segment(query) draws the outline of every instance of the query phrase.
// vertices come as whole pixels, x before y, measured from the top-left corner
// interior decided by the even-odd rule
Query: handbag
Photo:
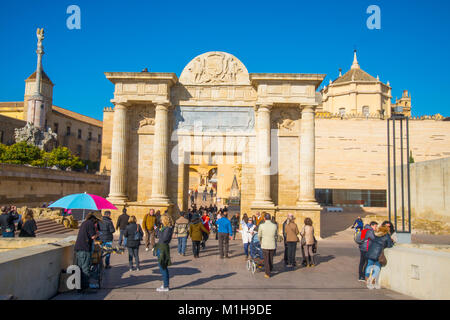
[[[379,257],[378,262],[379,262],[381,266],[386,266],[387,262],[387,259],[384,254],[384,249],[383,249]]]
[[[314,254],[317,253],[317,249],[318,245],[316,244],[318,244],[316,239],[313,235],[314,243],[312,247],[312,251]]]
[[[137,229],[135,234],[134,236],[134,240],[137,241],[141,241],[142,239],[141,235],[139,231],[139,225],[137,225]]]

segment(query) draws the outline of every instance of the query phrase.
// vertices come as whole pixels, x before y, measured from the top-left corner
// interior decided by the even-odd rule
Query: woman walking
[[[286,239],[287,249],[287,266],[291,265],[293,267],[297,266],[296,265],[296,259],[295,259],[297,244],[299,241],[298,234],[299,236],[299,230],[297,225],[294,221],[295,219],[293,215],[294,214],[288,214],[288,218],[287,222],[285,226]]]
[[[163,278],[163,285],[156,290],[159,292],[165,292],[169,291],[169,271],[167,267],[171,265],[170,254],[170,249],[169,245],[172,238],[174,228],[173,227],[173,223],[171,218],[165,213],[161,218],[161,226],[158,232],[158,237],[159,241],[157,245],[156,245],[158,261],[158,265]]]
[[[18,226],[18,230],[20,230],[19,237],[36,237],[35,232],[37,230],[37,226],[33,216],[33,211],[30,209],[26,209],[26,211],[23,217],[19,222]]]
[[[201,243],[203,237],[203,233],[209,233],[209,232],[205,227],[201,221],[199,216],[194,216],[193,222],[192,223],[189,228],[189,236],[191,237],[192,241],[193,252],[194,258],[199,258],[200,246],[200,241]]]
[[[249,252],[249,246],[251,242],[252,236],[251,231],[253,231],[254,227],[252,223],[252,219],[248,219],[247,215],[245,213],[244,216],[241,222],[241,229],[240,231],[242,235],[243,247],[244,245],[245,260],[249,259],[248,258]]]
[[[301,232],[299,233],[302,237],[302,248],[303,262],[306,266],[311,267],[315,266],[315,260],[313,251],[313,247],[315,243],[314,230],[313,225],[312,227],[313,222],[310,218],[306,218],[304,221],[305,226],[303,227]]]
[[[127,240],[126,245],[128,249],[129,258],[129,262],[130,272],[133,271],[133,256],[136,264],[136,271],[139,271],[140,264],[139,259],[139,249],[140,243],[143,237],[143,231],[140,225],[137,224],[137,220],[135,216],[131,216],[129,219],[128,224],[125,230],[124,236]]]

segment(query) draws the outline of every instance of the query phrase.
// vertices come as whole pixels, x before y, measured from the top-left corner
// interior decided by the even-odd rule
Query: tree
[[[6,146],[2,147],[3,151],[1,153],[1,162],[11,164],[30,164],[34,161],[39,160],[42,156],[42,151],[37,147],[30,145],[25,142],[20,142],[10,146]]]
[[[51,152],[44,153],[42,159],[41,159],[44,164],[49,167],[55,166],[59,168],[64,170],[70,167],[70,168],[75,169],[79,169],[83,167],[83,163],[78,157],[73,155],[68,148],[64,147],[54,148]]]
[[[410,149],[409,163],[414,163],[415,162],[412,154],[412,152]]]

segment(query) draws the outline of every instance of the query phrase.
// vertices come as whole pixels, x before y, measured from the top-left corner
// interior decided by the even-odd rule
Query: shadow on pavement
[[[321,238],[325,238],[333,236],[340,232],[345,230],[351,227],[357,217],[365,218],[367,216],[373,213],[365,211],[361,208],[344,208],[344,212],[327,212],[325,208],[321,211],[320,216],[321,221],[320,222]]]
[[[236,274],[236,272],[233,272],[229,273],[221,275],[214,275],[210,277],[205,278],[201,278],[193,281],[184,285],[174,288],[175,289],[180,289],[188,287],[198,286],[202,285],[211,281],[223,279],[230,277]]]

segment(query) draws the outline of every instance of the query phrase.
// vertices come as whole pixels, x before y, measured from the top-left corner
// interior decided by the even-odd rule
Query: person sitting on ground
[[[133,270],[133,256],[136,264],[136,271],[140,271],[139,249],[140,243],[143,236],[143,232],[141,226],[137,224],[137,220],[135,216],[131,216],[128,222],[128,225],[123,235],[127,238],[126,245],[128,249],[129,257],[129,269],[131,273]]]
[[[15,237],[15,223],[14,223],[18,218],[19,220],[19,216],[16,210],[15,206],[6,205],[8,206],[2,206],[1,209],[2,213],[0,216],[0,225],[2,233],[2,237],[7,238],[11,238]]]
[[[161,225],[158,231],[158,237],[159,241],[155,248],[158,259],[158,266],[163,278],[163,285],[156,290],[159,292],[165,292],[169,291],[169,277],[170,277],[168,268],[171,264],[170,255],[170,247],[169,245],[172,238],[174,228],[172,219],[168,216],[168,211],[166,210],[164,215],[161,218]]]
[[[36,237],[37,225],[35,220],[34,219],[34,215],[32,210],[27,208],[22,218],[19,222],[18,226],[18,230],[20,230],[19,237]]]
[[[365,275],[367,280],[367,287],[370,289],[377,288],[375,289],[380,289],[379,277],[379,273],[381,268],[381,264],[379,260],[385,248],[391,248],[394,244],[390,236],[390,230],[388,226],[380,226],[375,232],[375,239],[369,242],[369,246],[367,254],[367,266],[365,271]]]
[[[264,260],[265,278],[270,278],[270,275],[273,269],[273,259],[276,246],[277,231],[277,227],[271,220],[271,215],[268,213],[264,213],[264,223],[260,223],[258,227],[258,239],[260,240],[262,251],[263,249]]]
[[[203,233],[209,233],[209,232],[205,227],[201,221],[200,217],[196,214],[193,219],[192,223],[189,227],[189,235],[191,238],[194,258],[199,258],[200,248],[200,242],[202,241],[203,237]]]
[[[99,231],[99,239],[102,243],[102,246],[109,247],[107,248],[112,248],[112,246],[115,230],[114,225],[111,219],[111,212],[109,211],[105,211],[103,217],[102,221],[99,221],[98,225]],[[109,252],[105,257],[105,269],[109,269],[110,267],[110,258],[111,254]]]
[[[362,220],[360,216],[358,216],[357,219],[356,219],[351,227],[352,229],[355,228],[355,232],[362,231],[364,226],[363,220]]]
[[[175,223],[174,234],[177,236],[178,240],[178,254],[184,256],[185,256],[186,246],[187,245],[188,229],[189,221],[185,217],[186,213],[182,212],[181,211],[180,216],[176,221]]]

